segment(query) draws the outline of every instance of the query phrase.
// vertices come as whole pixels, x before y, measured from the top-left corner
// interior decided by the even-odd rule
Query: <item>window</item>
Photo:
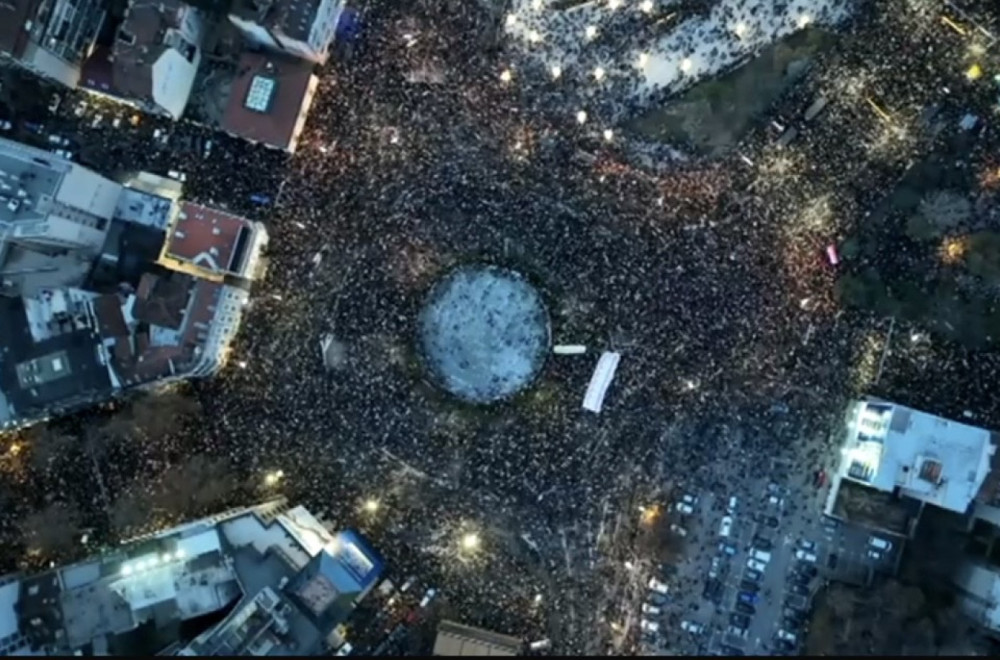
[[[129,32],[125,28],[120,28],[117,34],[117,38],[124,43],[131,45],[135,44],[135,35]]]
[[[275,91],[276,81],[272,78],[256,75],[251,82],[244,104],[247,109],[257,112],[266,113],[269,109]]]

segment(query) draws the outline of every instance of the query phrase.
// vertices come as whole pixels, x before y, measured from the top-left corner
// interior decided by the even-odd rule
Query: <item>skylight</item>
[[[276,81],[272,78],[256,75],[253,79],[249,88],[245,101],[245,107],[253,111],[263,113],[268,111],[276,86]]]

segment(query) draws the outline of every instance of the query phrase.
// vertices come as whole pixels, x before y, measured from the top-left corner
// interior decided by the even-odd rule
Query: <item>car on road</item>
[[[891,542],[887,540],[880,537],[875,536],[871,536],[869,540],[869,545],[870,545],[877,550],[884,552],[887,552],[892,549],[893,546]]]
[[[661,607],[645,603],[643,603],[641,609],[642,613],[647,614],[657,615],[662,613]]]
[[[702,624],[687,620],[681,621],[681,629],[692,634],[701,634],[704,630],[704,625]]]
[[[741,601],[737,601],[734,606],[736,612],[748,615],[754,615],[756,611],[755,607],[752,605]]]
[[[799,583],[794,583],[789,585],[789,589],[792,593],[801,595],[805,596],[809,596],[811,592],[807,586]]]
[[[654,621],[650,621],[646,619],[640,619],[640,627],[642,631],[649,632],[658,632],[660,624]]]
[[[750,558],[747,562],[747,567],[753,570],[762,572],[766,570],[766,565],[758,560]]]
[[[722,518],[720,526],[719,535],[723,537],[728,537],[731,533],[733,521],[732,516],[727,515]]]
[[[730,624],[739,628],[750,628],[751,618],[743,614],[732,612],[729,617]]]
[[[740,591],[742,592],[738,592],[738,597],[740,601],[749,604],[753,605],[757,604],[759,600],[759,595],[756,593],[744,592]]]
[[[780,524],[779,520],[774,517],[768,517],[766,520],[766,525],[772,528],[777,528]]]
[[[795,554],[796,559],[813,563],[817,561],[817,558],[815,554],[808,552],[804,550],[797,550]]]
[[[648,583],[648,589],[657,593],[665,595],[668,593],[668,587],[665,583],[661,582],[654,577],[651,577]]]
[[[760,584],[757,582],[749,580],[742,580],[739,585],[740,590],[749,592],[754,593],[758,592],[761,588]]]
[[[721,542],[718,547],[719,551],[725,555],[732,556],[736,554],[737,550],[736,546],[731,543]]]

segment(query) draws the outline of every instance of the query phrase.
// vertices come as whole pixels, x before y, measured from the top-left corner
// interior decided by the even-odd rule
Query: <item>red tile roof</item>
[[[240,265],[231,263],[242,228],[251,231],[251,224],[244,218],[224,212],[220,210],[183,201],[180,206],[181,213],[168,238],[166,255],[191,263],[216,273],[230,272]]]
[[[241,57],[221,124],[224,130],[249,140],[260,142],[277,148],[294,151],[298,138],[294,133],[300,116],[308,113],[312,100],[311,91],[314,87],[313,64],[301,60],[276,55],[246,52]],[[246,108],[247,95],[256,76],[274,80],[274,92],[266,110],[261,112]]]

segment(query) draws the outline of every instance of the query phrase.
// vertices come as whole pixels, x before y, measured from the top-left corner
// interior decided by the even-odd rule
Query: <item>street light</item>
[[[687,57],[682,60],[680,66],[681,70],[685,73],[689,72],[693,66],[693,62],[691,58]]]
[[[377,512],[380,506],[378,501],[372,498],[368,498],[363,504],[364,511],[370,514],[373,514]]]
[[[461,546],[464,551],[468,552],[472,552],[476,550],[480,547],[480,537],[475,532],[470,532],[465,534],[464,534],[461,540]]]
[[[595,68],[593,73],[595,80],[599,82],[604,78],[606,71],[601,67],[599,66]]]
[[[561,66],[557,65],[553,65],[550,69],[553,80],[558,80],[561,76],[562,70]]]
[[[506,23],[507,27],[512,27],[517,23],[517,18],[515,14],[508,14],[506,18]]]
[[[588,25],[585,30],[585,35],[588,40],[595,38],[597,34],[597,27],[593,25]]]
[[[648,63],[649,59],[649,53],[640,53],[638,60],[638,68],[645,68]]]
[[[586,122],[587,118],[587,114],[585,110],[580,110],[576,115],[577,122],[582,125]]]
[[[500,75],[500,78],[503,83],[509,83],[512,79],[512,74],[509,69],[505,69]]]
[[[613,140],[614,134],[612,130],[613,129],[605,129],[603,132],[603,136],[606,141],[610,142]]]
[[[640,5],[641,11],[647,14],[652,13],[654,6],[653,0],[643,0]]]
[[[282,479],[284,475],[283,470],[277,470],[266,473],[264,481],[266,486],[274,486]]]

